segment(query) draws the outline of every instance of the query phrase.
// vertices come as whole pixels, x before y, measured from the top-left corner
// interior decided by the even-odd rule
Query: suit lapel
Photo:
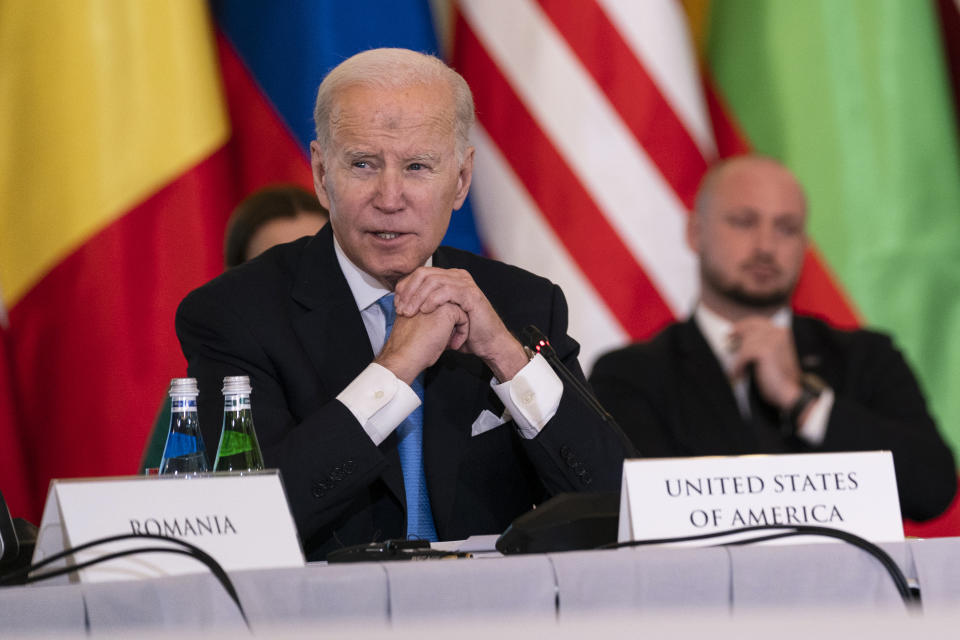
[[[291,296],[303,309],[303,313],[294,317],[294,329],[309,359],[313,364],[322,387],[318,392],[318,396],[332,399],[373,361],[373,352],[356,303],[334,253],[332,231],[329,223],[306,245],[296,276]],[[404,497],[402,475],[396,447],[396,437],[392,434],[380,447],[387,459],[388,465],[383,475],[386,484],[403,504]]]
[[[814,320],[800,316],[794,316],[792,326],[799,364],[802,371],[815,374],[835,389],[840,386],[839,372],[843,371],[842,365],[835,356],[835,350],[830,348],[830,341],[825,333],[818,331],[818,324]]]
[[[678,327],[678,350],[680,354],[679,371],[681,377],[680,394],[681,418],[677,421],[687,450],[695,453],[706,452],[715,453],[742,449],[747,430],[738,409],[731,385],[719,362],[692,317]]]

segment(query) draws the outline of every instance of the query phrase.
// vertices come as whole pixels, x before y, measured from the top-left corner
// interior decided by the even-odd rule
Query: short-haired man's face
[[[787,169],[768,161],[750,160],[731,167],[718,177],[704,210],[696,214],[689,227],[690,245],[699,256],[703,300],[712,306],[733,305],[743,308],[770,309],[787,304],[800,274],[806,244],[805,221],[805,200],[801,189]]]
[[[316,141],[310,144],[315,183],[320,201],[330,212],[330,221],[340,246],[353,263],[389,287],[424,263],[437,247],[446,231],[452,211],[462,206],[471,182],[473,149],[466,149],[462,163],[457,159],[453,100],[450,90],[444,86],[419,86],[391,89],[354,85],[343,90],[337,98],[332,115],[330,148],[322,151]]]

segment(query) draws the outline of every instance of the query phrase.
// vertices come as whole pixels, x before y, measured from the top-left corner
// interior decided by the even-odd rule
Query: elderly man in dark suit
[[[216,441],[222,403],[218,391],[223,376],[245,374],[252,379],[254,420],[267,465],[279,467],[308,558],[320,558],[339,546],[405,536],[444,540],[503,531],[511,520],[550,495],[567,490],[616,491],[623,461],[631,446],[621,432],[594,415],[539,355],[532,357],[514,336],[530,323],[541,327],[569,368],[582,378],[576,358],[579,345],[566,335],[567,313],[562,291],[546,280],[506,265],[439,245],[453,211],[461,206],[470,187],[474,152],[467,139],[474,117],[472,96],[463,78],[434,57],[395,49],[362,52],[333,69],[320,86],[315,111],[317,138],[310,147],[317,196],[330,213],[330,224],[314,237],[279,246],[190,293],[177,311],[177,330],[191,375],[200,379],[200,420],[206,441]]]
[[[607,354],[596,363],[590,380],[598,396],[644,456],[656,457],[887,449],[893,453],[903,515],[917,520],[931,518],[947,508],[956,489],[955,462],[928,412],[920,389],[906,362],[887,337],[871,331],[839,331],[816,319],[791,314],[788,304],[801,270],[806,244],[806,203],[803,191],[790,171],[770,158],[744,155],[718,164],[704,177],[688,227],[688,242],[700,259],[701,297],[691,319],[670,326],[652,340]]]

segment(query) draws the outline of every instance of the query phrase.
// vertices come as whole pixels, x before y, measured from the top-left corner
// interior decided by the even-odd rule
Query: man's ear
[[[315,140],[310,143],[311,163],[314,187],[318,199],[323,207],[330,211],[330,200],[327,191],[325,160],[318,141]]]
[[[472,180],[473,161],[475,151],[474,147],[471,146],[466,149],[463,161],[461,164],[458,176],[456,196],[453,209],[456,210],[460,209],[468,193]]]

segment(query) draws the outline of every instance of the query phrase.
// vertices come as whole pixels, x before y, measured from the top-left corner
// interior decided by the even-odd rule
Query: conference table
[[[914,626],[924,618],[960,620],[960,537],[880,544],[922,594],[922,612],[909,611],[885,569],[867,552],[841,542],[811,544],[708,547],[646,547],[509,556],[491,555],[464,559],[338,564],[312,563],[300,568],[230,572],[253,631],[279,637],[281,630],[316,631],[349,628],[363,635],[417,628],[421,638],[431,630],[475,630],[512,620],[511,630],[525,625],[574,626],[599,615],[604,620],[686,620],[692,612],[701,620],[749,617],[776,611],[781,622],[788,611],[803,621],[812,613],[834,616],[851,611],[873,623],[892,617]],[[36,633],[57,637],[162,633],[177,630],[179,635],[247,632],[237,607],[212,575],[201,573],[136,581],[0,587],[0,631],[4,637]]]

